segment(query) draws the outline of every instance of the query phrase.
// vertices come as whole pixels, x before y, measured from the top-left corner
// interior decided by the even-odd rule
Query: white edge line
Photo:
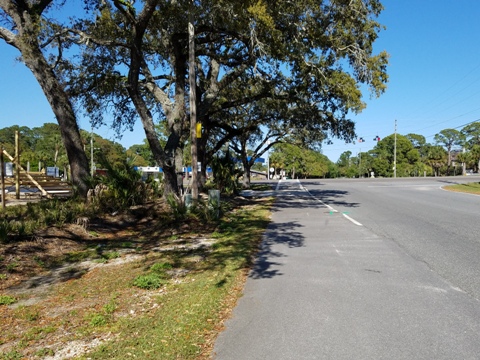
[[[339,212],[332,207],[321,200],[313,196],[308,189],[301,185],[302,189],[305,191],[312,197],[319,202],[325,206],[331,211],[337,213]],[[342,213],[343,216],[354,224],[358,226],[362,226],[363,228],[363,224],[355,220],[344,213]]]
[[[363,226],[362,224],[352,218],[347,215],[343,213],[342,215],[347,219],[353,223],[354,224],[358,226]]]
[[[321,200],[312,195],[308,189],[302,185],[301,184],[301,188],[308,193],[311,197],[319,202],[323,205],[327,207],[331,212],[337,213],[338,211],[336,210],[332,207]]]
[[[275,191],[279,191],[278,190],[280,186],[280,184],[282,180],[280,179],[277,183],[277,185]]]

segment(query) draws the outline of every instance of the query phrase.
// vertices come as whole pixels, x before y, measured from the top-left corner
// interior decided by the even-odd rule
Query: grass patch
[[[77,356],[76,359],[191,359],[208,358],[223,320],[227,317],[241,293],[247,272],[269,220],[272,199],[265,199],[254,203],[243,203],[232,205],[222,218],[209,227],[207,234],[200,226],[188,232],[187,236],[178,233],[176,240],[182,241],[182,246],[166,250],[145,252],[141,258],[120,265],[98,266],[83,275],[58,284],[43,302],[32,306],[13,309],[5,308],[5,326],[0,326],[0,344],[9,344],[10,357],[31,358],[54,353],[57,349],[48,344],[61,344],[64,348],[72,340],[91,340],[93,335],[103,341],[101,345],[87,353]],[[107,243],[108,252],[90,248],[80,251],[70,252],[64,261],[75,262],[90,258],[117,258],[115,251],[134,245],[119,240],[116,250],[112,243]],[[197,243],[189,238],[215,240],[215,245],[203,247],[188,247]],[[152,245],[152,249],[167,243],[171,233],[162,233]],[[21,324],[26,330],[20,334],[12,324]]]
[[[10,305],[16,302],[16,299],[14,297],[6,295],[0,295],[0,305]]]
[[[150,290],[159,288],[165,284],[166,284],[166,281],[159,275],[155,273],[150,274],[142,275],[141,275],[135,278],[133,285],[141,289]]]
[[[81,359],[129,359],[133,358],[156,359],[161,354],[162,359],[196,359],[200,357],[207,357],[217,333],[220,321],[234,304],[241,291],[245,277],[245,269],[251,265],[253,255],[256,251],[264,230],[268,223],[269,203],[264,206],[259,206],[245,210],[239,210],[231,213],[220,222],[216,235],[217,245],[208,253],[204,254],[204,260],[193,264],[185,262],[187,258],[192,256],[191,252],[179,253],[175,254],[175,267],[189,267],[190,272],[177,283],[167,282],[163,293],[154,297],[155,310],[135,319],[122,319],[116,323],[119,335],[114,342],[106,343]],[[174,267],[171,262],[156,262],[147,268],[148,274],[137,277],[136,282],[146,282],[145,289],[152,289],[151,283],[162,279],[164,273]]]
[[[250,190],[257,191],[267,191],[272,190],[272,186],[268,184],[264,183],[251,183],[250,186]]]
[[[480,195],[480,184],[479,182],[475,182],[473,183],[461,184],[444,186],[443,188],[450,191],[461,192],[475,194]]]

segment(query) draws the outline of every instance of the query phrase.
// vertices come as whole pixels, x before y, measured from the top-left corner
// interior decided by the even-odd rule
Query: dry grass
[[[165,210],[158,206],[141,211],[91,220],[87,229],[77,225],[68,225],[61,228],[50,228],[37,233],[33,238],[16,240],[0,246],[0,294],[16,299],[14,304],[0,306],[0,359],[64,359],[68,358],[115,359],[143,358],[184,359],[209,358],[213,342],[234,305],[243,287],[246,274],[269,218],[270,198],[253,202],[246,200],[231,202],[229,213],[218,222],[206,223],[190,219],[181,223],[169,221],[164,215]],[[171,264],[167,272],[166,284],[156,289],[147,290],[132,286],[136,277],[151,272],[152,266],[159,263]]]

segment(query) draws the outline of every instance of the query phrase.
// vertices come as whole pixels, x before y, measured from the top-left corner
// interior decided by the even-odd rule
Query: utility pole
[[[361,165],[361,150],[360,148],[359,157],[359,178],[363,177],[362,176]]]
[[[1,185],[2,189],[1,196],[1,203],[2,209],[5,209],[6,205],[5,198],[5,167],[3,151],[4,150],[3,146],[1,146],[0,151],[0,163],[1,181]]]
[[[395,120],[395,124],[394,139],[394,178],[396,178],[396,157],[397,149],[396,151],[397,143],[397,120]]]
[[[91,164],[91,175],[93,178],[94,174],[94,159],[93,136],[93,128],[92,126],[91,133],[90,142],[90,146]]]
[[[16,184],[16,199],[20,199],[20,151],[19,136],[19,132],[15,130],[15,164]]]
[[[190,91],[189,95],[190,115],[190,124],[191,146],[192,170],[192,200],[198,200],[198,173],[197,134],[196,104],[196,86],[195,63],[195,33],[193,21],[193,15],[194,5],[193,1],[189,12],[188,33],[189,59],[189,83]]]

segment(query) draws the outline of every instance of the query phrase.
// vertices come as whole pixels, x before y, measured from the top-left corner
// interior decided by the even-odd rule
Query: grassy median
[[[446,186],[443,188],[450,191],[461,192],[469,193],[473,194],[480,195],[480,183],[478,182],[475,182],[471,183],[464,184],[450,185]]]

